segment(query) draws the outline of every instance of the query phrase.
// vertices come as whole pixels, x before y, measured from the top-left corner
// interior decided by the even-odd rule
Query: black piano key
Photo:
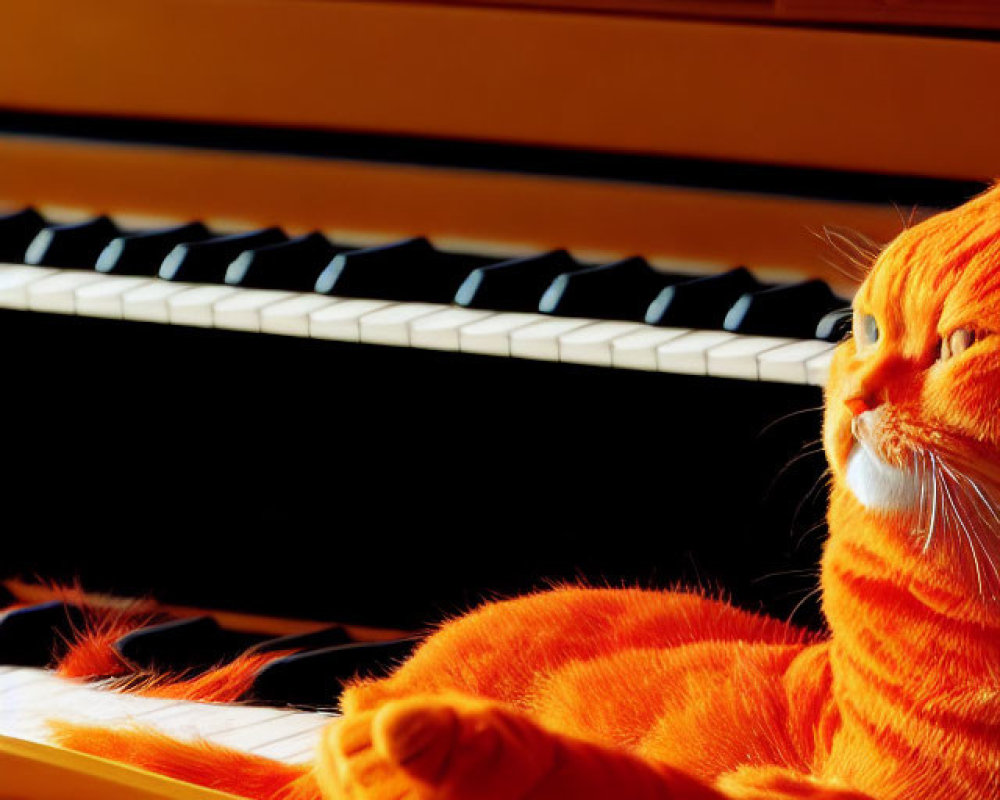
[[[32,208],[27,208],[18,212],[0,216],[0,262],[15,263],[21,263],[27,249],[31,242],[48,224],[45,219]]]
[[[475,308],[503,311],[535,312],[538,308],[538,302],[545,290],[558,275],[579,270],[581,266],[566,250],[556,250],[542,255],[502,262],[476,269],[469,273],[457,291],[454,301],[458,305]]]
[[[635,258],[561,274],[554,279],[543,295],[538,306],[539,311],[556,315],[642,321],[650,303],[665,286],[690,276],[669,275],[656,271],[642,258]]]
[[[101,251],[95,266],[97,271],[107,273],[142,276],[155,276],[159,270],[162,262],[176,245],[209,239],[213,234],[199,221],[179,226],[116,237]]]
[[[288,241],[245,250],[236,257],[227,267],[225,278],[227,284],[265,289],[276,289],[305,292],[312,291],[320,274],[338,253],[345,252],[346,248],[334,246],[323,234],[314,232]]]
[[[344,683],[356,675],[379,676],[384,675],[409,654],[419,641],[415,637],[385,642],[350,644],[287,656],[265,666],[258,672],[247,698],[263,704],[326,707],[335,705]]]
[[[223,629],[214,618],[205,616],[188,619],[176,620],[146,627],[126,634],[115,642],[114,647],[120,656],[137,668],[145,670],[163,670],[173,672],[200,670],[222,663],[238,655],[249,647],[265,640],[267,636]]]
[[[224,283],[229,265],[239,254],[246,250],[286,241],[287,237],[280,229],[272,228],[217,237],[197,242],[177,244],[162,261],[157,274],[163,280],[184,281],[196,283]]]
[[[122,233],[106,215],[85,222],[61,225],[51,225],[42,229],[29,244],[24,256],[24,263],[34,265],[42,265],[61,268],[86,269],[94,268],[99,255],[110,242]]]
[[[0,615],[0,664],[43,667],[49,665],[65,650],[67,642],[72,640],[74,634],[84,628],[84,618],[80,608],[58,601],[53,601],[26,607],[10,609]]]
[[[849,335],[852,329],[852,310],[849,306],[831,311],[821,318],[816,329],[815,338],[831,342],[839,342]]]
[[[739,298],[727,313],[724,325],[725,330],[743,334],[800,338],[813,338],[819,322],[829,311],[843,306],[845,301],[833,294],[828,285],[818,279],[799,283],[768,288],[745,294]]]
[[[345,252],[335,256],[317,279],[314,289],[318,293],[350,297],[363,297],[406,302],[450,303],[464,280],[471,271],[497,261],[486,257],[447,253],[437,250],[425,238],[415,238],[383,246]]]
[[[712,329],[721,329],[729,309],[743,294],[763,288],[746,268],[741,267],[721,274],[683,281],[663,288],[646,310],[645,322],[652,325]]]
[[[271,652],[283,650],[295,651],[314,650],[352,643],[351,638],[343,627],[337,626],[332,626],[311,633],[291,635],[269,639],[247,649],[247,653]]]

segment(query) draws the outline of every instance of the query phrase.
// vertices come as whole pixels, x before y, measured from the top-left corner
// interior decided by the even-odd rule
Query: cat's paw
[[[521,714],[492,703],[468,697],[414,697],[389,703],[378,709],[348,716],[330,728],[319,755],[317,767],[321,783],[332,798],[347,800],[507,800],[524,797],[553,769],[556,748],[554,739]]]
[[[377,750],[372,742],[372,724],[376,711],[366,711],[346,716],[332,723],[325,731],[316,758],[316,778],[325,800],[414,800],[421,797],[416,791],[411,778]]]

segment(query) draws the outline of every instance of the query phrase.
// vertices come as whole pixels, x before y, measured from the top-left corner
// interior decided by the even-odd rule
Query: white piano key
[[[55,313],[72,314],[76,312],[75,299],[76,290],[86,285],[100,282],[107,279],[105,275],[95,272],[66,270],[31,283],[27,287],[27,307],[32,310]]]
[[[77,700],[86,695],[87,690],[82,684],[72,681],[54,682],[45,678],[23,680],[5,688],[10,690],[4,703],[4,712],[20,709],[30,709],[40,704],[56,697],[60,697],[60,705],[65,704],[68,709],[72,704],[66,697],[77,695]]]
[[[61,706],[68,709],[80,704],[80,685],[72,683],[57,684],[50,680],[43,670],[30,670],[26,669],[18,673],[5,675],[0,683],[0,733],[34,741],[44,741],[48,734],[47,715],[44,710]]]
[[[691,333],[691,329],[673,328],[661,328],[644,326],[635,332],[615,339],[611,342],[612,356],[612,363],[615,367],[654,371],[658,370],[657,348],[661,345],[686,334]]]
[[[17,691],[4,696],[3,708],[0,714],[0,729],[4,732],[17,733],[20,737],[36,741],[46,738],[49,734],[49,721],[57,717],[72,722],[90,721],[90,717],[82,718],[78,714],[94,701],[86,692],[77,689],[60,691],[46,682],[19,687]]]
[[[460,349],[464,352],[484,354],[507,357],[511,355],[510,338],[511,333],[530,324],[551,319],[540,314],[507,312],[495,315],[462,327],[459,332]]]
[[[27,287],[33,283],[58,272],[51,268],[4,264],[0,264],[0,307],[12,309],[26,309],[28,305]]]
[[[99,692],[92,690],[86,703],[77,703],[73,708],[68,710],[70,715],[67,719],[78,719],[89,722],[115,724],[129,724],[133,722],[147,724],[148,718],[157,713],[162,713],[166,710],[178,709],[178,713],[182,713],[191,704],[178,700],[128,695],[109,690],[103,690]]]
[[[764,352],[758,358],[760,380],[805,384],[809,382],[807,364],[817,356],[833,349],[835,345],[831,343],[817,340],[802,340]]]
[[[707,366],[708,374],[713,376],[756,380],[760,379],[759,365],[758,360],[761,354],[791,343],[792,339],[772,337],[740,336],[732,341],[724,343],[710,349],[707,353]]]
[[[216,327],[234,330],[242,330],[256,332],[261,332],[262,313],[265,308],[277,302],[288,299],[294,296],[291,292],[242,288],[232,295],[224,298],[215,304],[213,311],[214,323]]]
[[[43,682],[46,678],[46,674],[44,671],[30,668],[16,668],[0,677],[0,695],[12,693],[20,687],[24,687],[30,684]]]
[[[809,360],[806,365],[807,381],[810,385],[822,386],[826,385],[832,359],[836,349],[836,345],[833,348]]]
[[[193,709],[187,704],[175,713],[161,716],[147,715],[141,719],[144,724],[148,724],[169,735],[183,739],[216,739],[221,736],[244,734],[250,730],[300,712],[279,709],[247,706],[203,703]]]
[[[224,299],[235,294],[238,290],[228,286],[213,286],[205,285],[195,287],[167,298],[167,304],[170,324],[175,324],[202,327],[213,327],[215,323],[214,316],[214,306]]]
[[[149,285],[155,282],[148,278],[127,276],[108,276],[102,281],[83,285],[75,290],[75,305],[77,315],[119,319],[123,318],[123,296],[128,292],[139,287]]]
[[[283,757],[276,758],[281,762],[293,765],[307,764],[314,761],[321,737],[321,733],[317,733],[313,740],[309,741],[307,745],[299,748]]]
[[[122,315],[124,319],[163,323],[169,323],[170,317],[167,302],[170,298],[192,288],[192,284],[161,281],[155,281],[149,284],[127,291],[122,297]]]
[[[304,337],[310,336],[310,314],[338,303],[339,300],[316,294],[293,295],[286,300],[276,302],[261,309],[261,332]]]
[[[356,299],[347,299],[330,306],[311,312],[309,316],[310,337],[344,341],[360,341],[360,333],[359,320],[365,315],[379,309],[390,307],[390,303],[383,301]]]
[[[150,709],[145,709],[141,715],[142,723],[163,731],[172,730],[174,735],[188,736],[195,735],[196,731],[193,727],[197,723],[190,721],[198,716],[189,702],[181,700],[166,703],[159,707]],[[212,704],[201,704],[207,708]]]
[[[571,331],[559,337],[559,356],[561,361],[611,367],[613,362],[612,342],[618,338],[641,330],[643,326],[633,323],[608,321],[600,322]]]
[[[823,342],[743,336],[726,332],[660,328],[630,322],[556,317],[531,313],[504,313],[423,303],[398,303],[236,287],[167,282],[148,278],[0,263],[0,308],[33,309],[100,317],[205,326],[368,343],[387,344],[638,369],[824,385],[834,346]]]
[[[462,308],[448,308],[444,310],[414,319],[410,327],[410,346],[433,349],[457,351],[461,348],[460,332],[462,328],[495,315],[493,312]]]
[[[717,331],[695,331],[675,338],[657,347],[657,356],[658,370],[666,372],[699,375],[708,375],[707,354],[710,349],[738,337],[734,334]]]
[[[359,320],[360,342],[400,346],[410,346],[410,327],[415,320],[447,308],[441,305],[425,303],[401,303],[366,314]]]
[[[569,332],[597,322],[593,320],[575,318],[548,318],[543,321],[513,330],[510,335],[510,355],[519,357],[555,361],[559,361],[559,338]]]
[[[143,726],[182,740],[203,740],[291,763],[301,763],[309,760],[318,742],[320,733],[335,716],[329,714],[293,711],[289,709],[206,703],[141,696],[111,691],[105,687],[62,678],[47,670],[19,667],[0,671],[0,734],[42,743],[51,743],[50,720],[62,720],[79,724],[94,724],[112,727]]]
[[[321,729],[326,725],[313,728],[298,734],[254,749],[256,755],[281,761],[285,763],[301,763],[311,760],[318,743]]]
[[[210,740],[219,744],[254,753],[263,748],[308,732],[314,732],[318,737],[319,731],[329,722],[330,717],[317,713],[299,713],[290,714],[247,727],[213,735]]]

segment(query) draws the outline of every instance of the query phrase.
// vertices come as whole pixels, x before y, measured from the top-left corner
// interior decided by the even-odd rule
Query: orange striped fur
[[[157,768],[202,759],[184,775],[254,797],[278,796],[291,785],[333,800],[613,800],[996,800],[1000,795],[1000,221],[1000,188],[906,231],[880,255],[856,298],[856,335],[837,350],[827,393],[824,440],[832,472],[830,538],[823,561],[822,589],[831,634],[822,639],[783,623],[757,616],[692,593],[566,588],[485,606],[444,626],[389,678],[354,682],[343,696],[344,717],[328,728],[307,780],[273,764],[270,783],[259,778],[268,765],[174,743],[154,742],[160,762],[146,757],[150,741],[133,734],[109,734],[96,749]]]

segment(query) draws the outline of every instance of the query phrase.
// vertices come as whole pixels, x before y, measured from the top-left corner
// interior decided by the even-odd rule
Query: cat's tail
[[[188,742],[177,740],[151,728],[100,727],[58,720],[50,722],[52,741],[70,749],[124,763],[182,781],[258,800],[317,800],[321,796],[309,765],[290,765],[202,741]],[[118,654],[114,643],[121,637],[163,616],[153,601],[140,601],[122,606],[104,607],[89,605],[79,587],[54,587],[60,599],[74,604],[82,611],[84,623],[67,643],[66,649],[55,665],[57,674],[71,679],[109,678],[112,687],[130,694],[204,702],[236,703],[251,690],[255,675],[265,664],[288,655],[290,650],[244,654],[223,665],[193,676],[175,675],[150,672],[138,673]]]
[[[115,729],[61,722],[52,722],[52,740],[66,748],[125,763],[178,780],[256,800],[319,800],[321,795],[310,765],[289,765],[269,759],[244,753],[203,741],[187,742],[176,740],[149,728]]]

